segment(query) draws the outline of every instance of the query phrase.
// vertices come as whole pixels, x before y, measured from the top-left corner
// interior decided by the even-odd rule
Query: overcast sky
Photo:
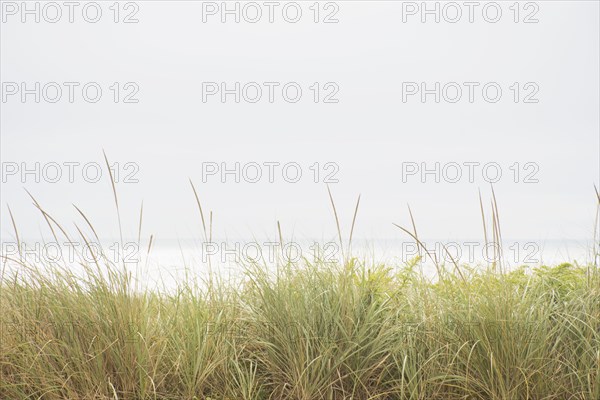
[[[285,235],[304,237],[335,237],[336,229],[326,187],[328,182],[347,236],[357,196],[362,195],[355,236],[375,241],[404,236],[391,223],[410,224],[406,204],[411,206],[423,237],[464,239],[482,236],[478,189],[488,205],[494,181],[504,237],[538,240],[578,240],[591,238],[595,208],[593,187],[599,183],[599,4],[595,1],[557,1],[480,3],[471,9],[463,3],[428,2],[429,9],[440,14],[423,13],[421,2],[361,1],[314,2],[227,3],[232,13],[223,13],[221,2],[171,1],[141,1],[112,6],[113,2],[80,3],[74,8],[39,3],[39,22],[35,22],[35,2],[26,2],[34,14],[24,13],[21,2],[2,2],[1,36],[1,105],[2,217],[0,231],[4,239],[14,237],[5,209],[8,202],[25,237],[46,229],[24,189],[28,189],[49,212],[68,225],[78,218],[73,203],[87,213],[101,236],[116,237],[117,222],[110,183],[106,173],[96,182],[96,165],[104,165],[103,148],[115,172],[125,235],[136,236],[140,204],[144,201],[144,233],[164,240],[200,237],[200,221],[188,179],[194,181],[206,212],[213,209],[215,235],[233,237],[274,236],[278,220]]]

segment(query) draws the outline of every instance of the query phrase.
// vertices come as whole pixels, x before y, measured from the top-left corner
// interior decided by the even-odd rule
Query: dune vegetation
[[[305,260],[299,263],[280,262],[274,267],[253,262],[239,267],[243,272],[236,280],[213,274],[202,280],[194,278],[183,280],[173,290],[142,289],[135,275],[105,257],[79,263],[77,273],[67,265],[36,266],[17,257],[2,259],[0,274],[0,399],[107,399],[116,400],[159,399],[294,399],[300,400],[375,399],[480,400],[539,399],[600,399],[600,269],[597,264],[525,267],[507,270],[494,263],[488,266],[438,265],[435,279],[422,272],[420,256],[400,267],[373,264],[348,256],[338,263]],[[68,233],[33,199],[56,239]],[[78,209],[91,235],[77,228],[84,244],[98,237],[91,223]],[[490,238],[500,242],[497,208],[493,207]],[[198,201],[205,237],[211,238],[210,226]],[[402,229],[418,243],[417,231]]]
[[[600,399],[600,272],[598,268],[565,264],[528,270],[523,267],[507,273],[463,268],[461,275],[449,270],[434,282],[422,275],[412,263],[397,271],[381,266],[368,267],[353,259],[343,264],[283,265],[275,271],[255,266],[246,270],[245,278],[234,285],[216,279],[200,283],[184,282],[174,292],[135,291],[131,276],[104,264],[102,273],[89,265],[82,279],[62,269],[40,272],[32,268],[3,278],[0,294],[2,332],[0,336],[0,399],[499,399]]]

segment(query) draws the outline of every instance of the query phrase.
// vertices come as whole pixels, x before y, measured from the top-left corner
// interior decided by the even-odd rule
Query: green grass
[[[360,200],[357,201],[344,262],[337,264],[327,262],[277,263],[277,269],[261,265],[245,265],[241,279],[229,280],[211,272],[206,280],[185,279],[172,291],[141,289],[137,278],[104,257],[77,265],[84,270],[74,274],[69,266],[30,265],[20,259],[4,260],[0,274],[0,399],[96,399],[127,400],[150,399],[262,399],[327,400],[350,399],[497,400],[544,399],[551,400],[600,399],[600,267],[564,264],[553,267],[525,268],[507,271],[500,258],[486,267],[469,267],[454,261],[448,268],[433,260],[438,271],[434,281],[418,270],[419,258],[400,268],[368,264],[348,256]],[[80,241],[76,241],[32,198],[58,244],[63,240],[80,243],[82,248],[99,237],[87,217],[77,209],[91,235],[86,236],[76,224]],[[495,195],[492,202],[491,221],[488,225],[480,195],[481,213],[486,243],[502,243]],[[206,242],[212,240],[212,211],[206,218],[192,183]],[[429,255],[418,237],[413,215],[409,208],[412,230],[402,229]],[[344,246],[336,207],[329,191],[342,250]],[[112,184],[120,231],[121,223],[116,187]],[[17,243],[20,235],[9,209]],[[140,211],[138,242],[141,235],[142,215]],[[279,240],[284,242],[278,222]]]
[[[325,263],[281,266],[275,271],[258,266],[248,267],[244,281],[235,284],[216,279],[202,284],[182,282],[175,292],[135,291],[132,278],[110,265],[88,266],[84,275],[76,277],[64,269],[39,270],[25,267],[19,276],[4,274],[0,291],[2,333],[0,337],[0,399],[432,399],[600,399],[600,270],[566,264],[551,268],[521,269],[508,273],[462,268],[461,275],[453,269],[433,283],[410,265],[394,270],[382,266],[368,267],[353,259],[341,266]]]

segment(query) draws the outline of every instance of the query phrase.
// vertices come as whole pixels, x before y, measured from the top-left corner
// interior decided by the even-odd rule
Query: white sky
[[[489,202],[489,185],[482,177],[481,164],[499,163],[503,177],[495,184],[504,237],[538,240],[591,239],[595,209],[593,185],[599,183],[599,4],[595,1],[554,1],[520,2],[517,24],[512,2],[498,2],[503,13],[498,23],[486,22],[481,12],[486,2],[480,2],[470,23],[464,2],[458,2],[463,15],[459,23],[435,22],[431,14],[423,24],[409,2],[372,1],[342,1],[320,6],[319,20],[333,12],[339,23],[314,23],[313,2],[298,2],[303,14],[298,24],[284,21],[281,1],[274,11],[274,23],[267,22],[268,7],[258,1],[264,17],[257,23],[220,21],[220,15],[202,15],[217,3],[186,1],[146,1],[120,8],[119,20],[133,11],[139,23],[113,23],[112,2],[99,2],[103,14],[98,24],[87,23],[82,16],[83,1],[74,12],[74,23],[69,23],[64,5],[60,22],[21,20],[21,11],[3,1],[0,66],[4,97],[1,107],[2,215],[0,229],[3,238],[12,238],[12,229],[5,210],[9,203],[24,237],[46,230],[23,188],[29,190],[55,217],[68,225],[77,218],[72,202],[85,211],[103,237],[116,237],[117,229],[112,193],[106,176],[95,184],[82,178],[81,164],[103,163],[102,148],[119,167],[122,180],[136,163],[138,183],[117,183],[126,235],[135,236],[140,203],[144,201],[144,234],[164,239],[200,238],[199,220],[188,178],[195,182],[206,210],[214,210],[215,235],[232,237],[275,236],[275,221],[280,220],[285,234],[303,237],[334,237],[336,230],[323,178],[336,168],[323,169],[326,163],[336,163],[339,182],[330,184],[347,235],[357,195],[363,194],[355,235],[373,241],[404,236],[390,223],[410,224],[405,204],[411,204],[421,235],[438,238],[481,238],[478,189]],[[203,163],[259,163],[272,162],[300,164],[303,175],[298,183],[287,183],[277,167],[273,184],[264,176],[258,183],[222,181],[216,175],[202,183]],[[218,94],[202,101],[203,82],[261,83],[264,95],[258,103],[234,102],[231,94],[223,104]],[[423,104],[418,94],[402,102],[403,83],[460,83],[464,95],[458,103],[434,102],[431,94]],[[12,82],[33,88],[35,82],[78,82],[73,103],[69,103],[67,88],[57,103],[9,94]],[[463,164],[460,183],[421,181],[418,174],[402,181],[403,162],[433,168],[435,162]],[[35,182],[33,176],[7,175],[12,166],[31,168],[35,162],[62,164],[63,178],[57,183]],[[139,87],[136,104],[113,103],[112,83],[119,82],[121,97],[133,90],[122,85],[130,81]],[[81,96],[81,85],[96,81],[104,91],[98,103],[87,103]],[[303,89],[301,100],[291,104],[282,99],[281,86],[294,81]],[[481,87],[490,81],[502,89],[502,98],[496,104],[483,100]],[[311,86],[318,81],[320,101],[337,87],[336,103],[314,102]],[[268,89],[262,82],[278,82],[273,103],[267,101]],[[68,162],[77,162],[74,184],[66,178]],[[466,162],[476,162],[474,183],[468,182]],[[477,82],[472,103],[463,82]],[[314,183],[314,162],[320,163],[319,183]],[[522,101],[534,91],[537,104]],[[514,101],[514,82],[519,86],[519,103]],[[494,18],[494,7],[488,6],[487,18]],[[527,16],[539,23],[522,23]],[[515,184],[515,162],[520,173]],[[540,182],[525,183],[527,176]],[[447,98],[455,95],[450,86]]]

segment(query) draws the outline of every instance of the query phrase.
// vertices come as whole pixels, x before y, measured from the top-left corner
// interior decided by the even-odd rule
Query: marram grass
[[[396,271],[382,266],[369,268],[355,259],[339,265],[324,263],[282,266],[275,271],[257,266],[247,269],[245,279],[234,284],[215,279],[202,284],[182,283],[174,292],[136,291],[130,276],[107,264],[108,273],[99,273],[100,268],[88,266],[84,275],[75,277],[62,268],[40,272],[32,267],[18,276],[3,274],[0,289],[0,399],[306,399],[516,399],[600,399],[600,272],[597,267],[582,267],[570,264],[504,273],[463,268],[460,274],[448,271],[434,283],[410,265]]]

